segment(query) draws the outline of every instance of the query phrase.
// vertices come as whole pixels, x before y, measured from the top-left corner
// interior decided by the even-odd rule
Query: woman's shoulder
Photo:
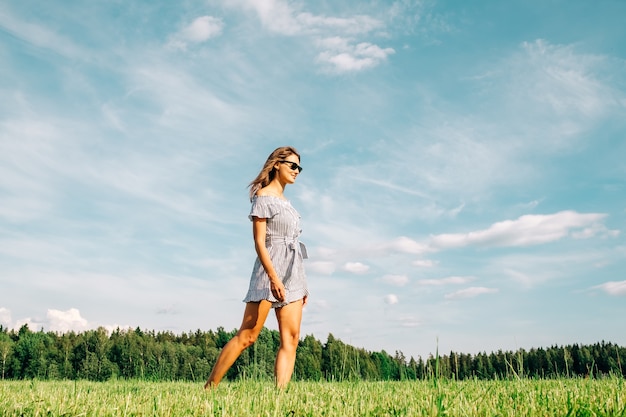
[[[266,200],[275,199],[283,201],[289,201],[283,196],[277,195],[274,190],[269,190],[266,188],[260,188],[253,197],[253,200],[256,199]]]
[[[289,204],[288,201],[276,196],[272,195],[257,194],[252,197],[251,204],[252,205],[249,217],[251,220],[255,217],[262,218],[271,218],[284,211],[286,204]]]

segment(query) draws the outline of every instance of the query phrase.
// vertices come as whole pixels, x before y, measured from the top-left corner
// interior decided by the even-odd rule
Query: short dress
[[[277,300],[271,292],[269,278],[257,255],[251,276],[249,288],[243,302],[258,302],[262,300],[267,300],[271,302],[273,308],[281,307],[309,295],[303,261],[307,256],[306,248],[298,239],[301,233],[300,224],[300,215],[293,207],[289,201],[275,196],[254,196],[250,213],[248,217],[252,221],[254,217],[267,219],[265,244],[274,268],[285,287],[285,300],[281,302]]]

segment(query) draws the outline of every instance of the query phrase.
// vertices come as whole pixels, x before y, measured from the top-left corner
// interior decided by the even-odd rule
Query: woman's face
[[[299,165],[299,158],[294,153],[276,164],[277,176],[282,183],[286,183],[293,184],[300,172],[301,168]]]

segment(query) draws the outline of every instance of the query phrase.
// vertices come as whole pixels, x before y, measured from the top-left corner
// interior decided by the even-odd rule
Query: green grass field
[[[114,381],[100,383],[83,381],[0,381],[0,415],[4,417],[13,416],[271,416],[626,416],[626,387],[622,378],[586,379],[479,381],[343,382],[293,382],[285,391],[277,391],[270,381],[223,382],[217,390],[207,392],[202,389],[202,383],[175,382]]]

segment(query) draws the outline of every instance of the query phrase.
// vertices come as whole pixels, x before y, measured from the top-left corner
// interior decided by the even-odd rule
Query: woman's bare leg
[[[275,370],[276,386],[283,389],[289,382],[293,373],[295,362],[297,348],[299,339],[302,314],[302,310],[304,303],[302,299],[275,310],[278,322],[280,335],[280,346],[277,355],[275,365]]]
[[[211,373],[207,381],[204,386],[205,389],[217,386],[220,382],[225,374],[244,350],[255,342],[263,327],[271,306],[269,301],[264,300],[260,302],[250,302],[246,304],[244,315],[240,329],[237,333],[223,348],[219,355]]]

